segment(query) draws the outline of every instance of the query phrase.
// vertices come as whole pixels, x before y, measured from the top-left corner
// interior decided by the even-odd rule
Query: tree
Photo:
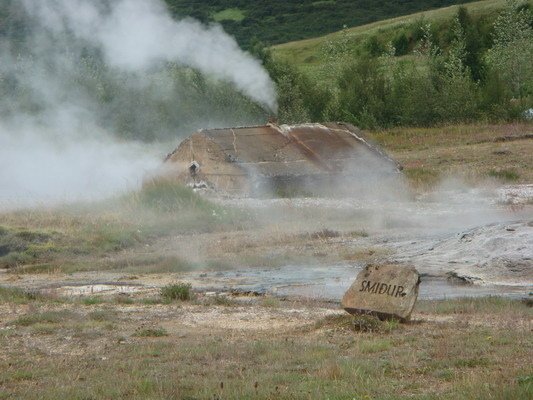
[[[509,0],[505,9],[498,17],[494,23],[493,46],[488,50],[487,57],[487,63],[492,70],[499,75],[509,88],[511,96],[515,98],[524,98],[533,92],[533,29],[531,24],[532,18],[532,14],[528,7],[518,7],[517,0]]]
[[[458,21],[464,33],[465,47],[466,54],[464,61],[465,65],[470,69],[474,81],[481,81],[484,77],[484,65],[482,57],[482,54],[485,48],[479,26],[479,20],[474,21],[469,14],[465,7],[460,7],[457,16]]]
[[[385,125],[389,114],[386,108],[388,94],[388,83],[382,69],[379,58],[363,57],[347,65],[338,80],[339,94],[339,103],[343,107],[340,113],[341,118],[364,128],[370,128]]]
[[[442,120],[451,121],[463,121],[473,119],[477,111],[478,100],[477,97],[478,89],[476,84],[472,79],[469,67],[466,64],[468,53],[466,49],[466,44],[465,33],[463,29],[458,16],[455,16],[452,27],[453,38],[447,55],[442,55],[442,69],[439,73],[438,79],[439,83],[438,89],[440,98],[438,103],[438,112]]]

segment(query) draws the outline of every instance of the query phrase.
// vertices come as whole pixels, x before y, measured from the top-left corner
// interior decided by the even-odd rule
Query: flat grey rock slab
[[[417,300],[420,281],[419,275],[414,267],[394,265],[369,265],[358,274],[355,281],[342,297],[342,307],[351,314],[370,314],[375,315],[382,319],[393,319],[408,320]]]

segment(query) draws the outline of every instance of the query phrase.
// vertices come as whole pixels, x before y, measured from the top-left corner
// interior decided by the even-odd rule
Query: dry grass
[[[109,263],[109,255],[126,249],[149,246],[153,241],[161,237],[182,234],[188,235],[216,231],[238,230],[247,224],[254,225],[245,213],[238,213],[231,209],[220,207],[202,198],[188,189],[175,184],[162,183],[157,185],[151,185],[138,192],[98,203],[80,204],[45,209],[31,209],[2,214],[2,223],[0,227],[0,268],[8,268],[13,272],[48,272],[60,270],[67,272],[105,268],[112,269],[113,262]],[[156,270],[183,270],[192,267],[189,263],[174,256],[169,264],[170,258],[160,259],[161,264],[150,262],[142,263],[142,258],[135,257],[128,262],[133,263],[151,264]],[[117,263],[117,270],[132,266],[125,264],[129,261],[123,259]]]
[[[313,303],[281,303],[275,308],[259,306],[255,303],[246,306],[228,307],[212,304],[177,307],[173,304],[144,306],[108,304],[88,305],[80,309],[77,302],[61,304],[37,302],[26,305],[14,302],[1,309],[0,336],[0,398],[49,399],[63,398],[168,399],[246,398],[265,399],[354,398],[385,399],[527,399],[533,395],[531,359],[533,346],[530,322],[533,315],[531,308],[518,301],[490,299],[420,302],[413,323],[386,327],[379,321],[361,321],[361,326],[373,328],[354,331],[351,316],[318,317]],[[292,326],[306,327],[294,329],[274,324],[243,329],[239,322],[231,323],[232,315],[247,315],[251,318],[267,314],[267,321],[292,320]],[[203,320],[203,325],[189,324],[189,320]],[[32,322],[20,324],[21,318]]]
[[[533,154],[533,139],[506,141],[501,139],[510,136],[525,136],[533,131],[533,123],[514,123],[516,124],[498,125],[477,124],[473,125],[456,125],[431,128],[398,128],[370,133],[371,137],[380,144],[396,159],[403,165],[405,174],[413,186],[420,188],[429,188],[448,177],[459,177],[472,184],[485,183],[490,180],[498,184],[505,183],[528,183],[533,181],[533,158],[529,155]]]

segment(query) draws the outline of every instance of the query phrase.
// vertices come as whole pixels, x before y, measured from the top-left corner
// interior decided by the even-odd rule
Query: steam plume
[[[216,26],[206,27],[191,19],[174,22],[161,0],[32,0],[8,1],[2,7],[16,9],[15,16],[22,19],[24,27],[13,34],[0,32],[0,208],[64,201],[100,198],[138,186],[146,172],[156,168],[180,135],[187,134],[200,127],[254,122],[253,105],[238,109],[245,101],[234,106],[235,96],[226,96],[226,87],[213,86],[210,82],[225,82],[264,107],[275,110],[276,104],[274,85],[257,60],[241,50],[233,39]],[[213,91],[225,100],[225,107],[239,110],[224,119],[225,109],[216,110],[217,100],[204,107],[205,100]],[[202,89],[194,92],[196,97],[189,96],[193,85],[214,87],[211,92]],[[172,138],[172,145],[152,142],[154,138]],[[181,65],[195,70],[179,69]]]
[[[268,74],[257,60],[241,50],[235,40],[224,32],[218,24],[207,28],[195,20],[189,19],[176,22],[171,17],[162,2],[158,0],[120,0],[111,2],[97,3],[84,0],[47,0],[36,2],[32,0],[24,0],[27,8],[49,28],[56,31],[68,31],[80,38],[92,42],[102,49],[109,64],[128,70],[138,71],[149,68],[160,62],[173,61],[198,69],[202,72],[230,81],[250,98],[276,111],[277,105],[274,85]]]

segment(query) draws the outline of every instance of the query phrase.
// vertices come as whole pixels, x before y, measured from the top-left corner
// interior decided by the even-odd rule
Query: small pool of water
[[[336,301],[340,300],[361,270],[363,266],[346,265],[342,264],[330,266],[289,266],[267,269],[248,269],[202,274],[190,274],[194,281],[194,286],[201,290],[224,291],[252,292],[292,297],[305,297]],[[477,285],[455,284],[444,278],[423,278],[420,285],[419,299],[447,299],[451,298],[489,296],[527,297],[533,290],[533,285],[514,286],[506,285]]]

